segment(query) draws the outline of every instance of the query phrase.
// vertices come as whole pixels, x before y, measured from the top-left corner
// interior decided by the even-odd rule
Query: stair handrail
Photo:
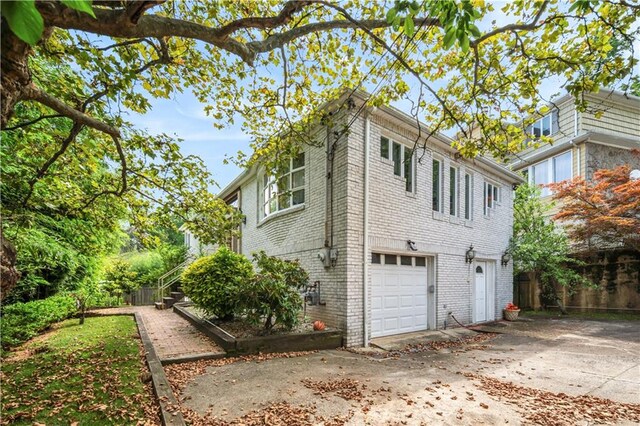
[[[168,287],[179,279],[181,273],[194,259],[194,255],[187,255],[184,261],[162,275],[158,279],[158,296],[161,297],[164,292]],[[177,274],[176,272],[181,272]]]

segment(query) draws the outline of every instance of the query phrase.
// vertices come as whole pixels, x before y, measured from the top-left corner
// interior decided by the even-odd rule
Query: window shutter
[[[555,108],[552,112],[552,121],[551,134],[553,134],[559,131],[559,110]]]

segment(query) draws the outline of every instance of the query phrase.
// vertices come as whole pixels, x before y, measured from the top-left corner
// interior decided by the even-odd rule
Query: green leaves
[[[69,8],[85,13],[95,18],[96,18],[95,14],[92,9],[92,0],[60,0],[62,4]]]
[[[19,1],[4,1],[0,3],[1,13],[6,20],[12,32],[19,38],[25,42],[33,46],[40,40],[44,29],[44,22],[42,17],[36,8],[34,0],[21,0]]]
[[[9,1],[5,0],[0,3],[1,13],[6,20],[12,32],[19,38],[34,47],[40,39],[44,29],[44,22],[40,13],[37,9],[34,0],[27,0]],[[95,18],[95,14],[92,9],[92,0],[61,0],[61,3],[70,8],[90,15]]]

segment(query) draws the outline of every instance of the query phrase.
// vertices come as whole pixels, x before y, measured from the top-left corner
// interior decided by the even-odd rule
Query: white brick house
[[[313,136],[319,144],[305,146],[303,154],[292,161],[287,182],[289,194],[277,198],[269,174],[257,167],[246,170],[221,192],[222,197],[237,204],[246,217],[238,247],[246,256],[261,248],[272,255],[299,260],[309,273],[311,282],[319,282],[320,304],[307,309],[309,316],[345,330],[346,346],[366,346],[370,339],[381,336],[454,325],[450,313],[460,322],[467,324],[500,319],[503,307],[512,300],[512,263],[502,264],[501,259],[512,233],[512,215],[513,185],[522,182],[518,175],[485,158],[459,159],[448,137],[439,134],[418,141],[415,155],[407,162],[418,135],[415,119],[390,107],[359,111],[364,97],[355,94],[355,106],[333,121],[333,127],[318,125]],[[469,264],[465,257],[471,245],[476,257]],[[335,132],[352,121],[348,133]],[[194,237],[187,234],[191,247],[198,246]]]

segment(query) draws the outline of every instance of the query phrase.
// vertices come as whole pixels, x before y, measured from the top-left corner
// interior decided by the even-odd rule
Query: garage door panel
[[[427,269],[423,267],[419,268],[406,265],[389,266],[381,265],[379,266],[372,266],[371,271],[372,293],[371,298],[372,307],[371,332],[373,337],[396,334],[427,329]]]

